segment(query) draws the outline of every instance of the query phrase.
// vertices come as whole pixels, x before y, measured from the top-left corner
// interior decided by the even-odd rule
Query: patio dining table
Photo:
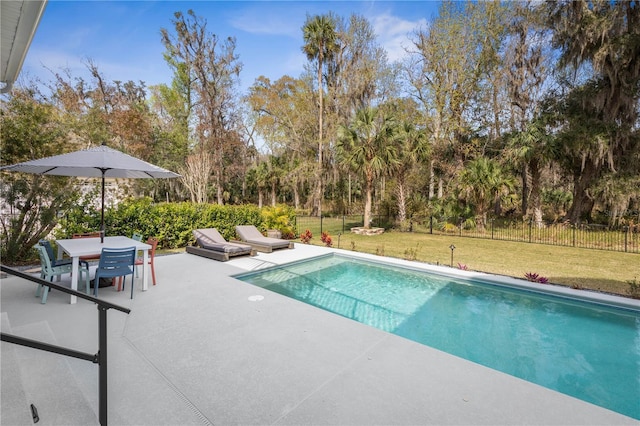
[[[78,290],[78,276],[79,260],[80,256],[100,255],[103,248],[121,248],[134,247],[143,252],[142,291],[148,290],[148,252],[152,245],[123,236],[110,236],[105,238],[103,243],[99,237],[93,238],[63,239],[57,241],[58,251],[57,256],[60,260],[66,252],[72,259],[71,289]],[[70,295],[70,303],[74,304],[78,301],[76,296]]]

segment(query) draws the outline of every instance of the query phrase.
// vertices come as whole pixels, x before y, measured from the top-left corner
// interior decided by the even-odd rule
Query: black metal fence
[[[492,219],[483,227],[471,221],[431,216],[422,222],[408,222],[401,230],[406,232],[423,233],[438,235],[456,235],[462,237],[480,238],[553,245],[634,253],[640,253],[640,225],[623,225],[615,227],[595,224],[586,224],[574,225],[566,223],[539,223],[529,220],[514,220]],[[350,232],[351,228],[363,226],[363,214],[325,217],[296,216],[296,227],[298,234],[308,230],[318,236],[324,231],[333,236]],[[373,215],[371,226],[389,229],[393,227],[393,218],[382,215]]]

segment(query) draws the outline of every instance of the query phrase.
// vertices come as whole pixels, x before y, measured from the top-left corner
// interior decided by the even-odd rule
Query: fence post
[[[433,217],[434,216],[430,215],[430,234],[433,234]]]
[[[321,213],[320,215],[320,234],[322,234],[323,228],[323,217]]]
[[[459,236],[462,236],[462,222],[463,224],[462,218],[459,218]]]
[[[533,221],[530,217],[529,222],[529,236],[528,238],[530,244],[532,241],[532,225]]]
[[[630,227],[631,226],[627,226],[625,227],[626,229],[624,235],[624,251],[627,252],[628,250],[628,238]]]
[[[491,239],[494,239],[494,223],[495,219],[493,217],[491,220]]]
[[[344,234],[345,230],[345,216],[343,213],[342,220],[342,231]]]

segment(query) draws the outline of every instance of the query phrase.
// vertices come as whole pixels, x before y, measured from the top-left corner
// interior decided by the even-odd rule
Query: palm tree
[[[544,123],[540,117],[526,124],[525,130],[512,134],[506,152],[508,158],[513,159],[522,166],[522,213],[526,216],[531,212],[532,218],[537,227],[542,227],[542,169],[548,163],[550,156],[550,136],[546,133]]]
[[[314,18],[307,17],[307,21],[303,27],[303,36],[305,44],[302,49],[310,61],[317,60],[317,77],[319,104],[318,125],[319,130],[318,137],[318,161],[316,185],[314,200],[313,212],[321,216],[322,193],[322,156],[323,134],[323,94],[322,75],[323,65],[325,61],[331,59],[333,55],[338,49],[337,36],[335,28],[335,22],[330,15],[316,15]]]
[[[368,107],[359,110],[350,126],[339,126],[337,150],[343,164],[355,172],[360,173],[364,179],[365,191],[364,226],[369,229],[371,221],[372,193],[375,179],[388,174],[398,163],[397,153],[393,143],[395,136],[392,120],[388,118],[380,116],[377,108]]]
[[[397,181],[396,192],[398,207],[398,215],[397,219],[400,224],[406,222],[406,209],[407,201],[410,197],[407,182],[412,170],[414,170],[418,162],[427,158],[429,151],[429,143],[426,131],[417,127],[412,123],[406,121],[400,124],[396,138],[398,157],[398,163],[394,170],[394,175]]]
[[[487,213],[492,203],[494,202],[502,195],[508,194],[514,187],[514,183],[513,178],[504,174],[499,164],[494,160],[483,157],[479,157],[469,162],[461,174],[459,180],[460,187],[469,202],[474,206],[476,214],[476,222],[479,229],[484,231],[487,221]]]

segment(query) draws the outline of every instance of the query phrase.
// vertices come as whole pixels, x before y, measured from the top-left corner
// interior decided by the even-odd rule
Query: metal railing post
[[[102,426],[106,426],[108,424],[107,417],[108,406],[107,401],[107,390],[108,386],[107,379],[107,372],[108,368],[107,363],[107,309],[102,306],[98,306],[99,316],[99,353],[99,417],[99,421]]]
[[[4,333],[0,333],[0,340],[32,348],[88,361],[98,365],[99,373],[98,393],[99,405],[98,417],[101,425],[107,425],[107,310],[114,309],[129,314],[130,309],[107,302],[81,292],[64,287],[34,276],[0,264],[0,271],[4,272],[31,282],[57,290],[97,304],[99,317],[98,328],[99,328],[98,353],[90,354],[67,348]]]
[[[624,233],[624,251],[627,252],[628,250],[628,238],[630,227],[631,226],[625,226],[626,229]]]

